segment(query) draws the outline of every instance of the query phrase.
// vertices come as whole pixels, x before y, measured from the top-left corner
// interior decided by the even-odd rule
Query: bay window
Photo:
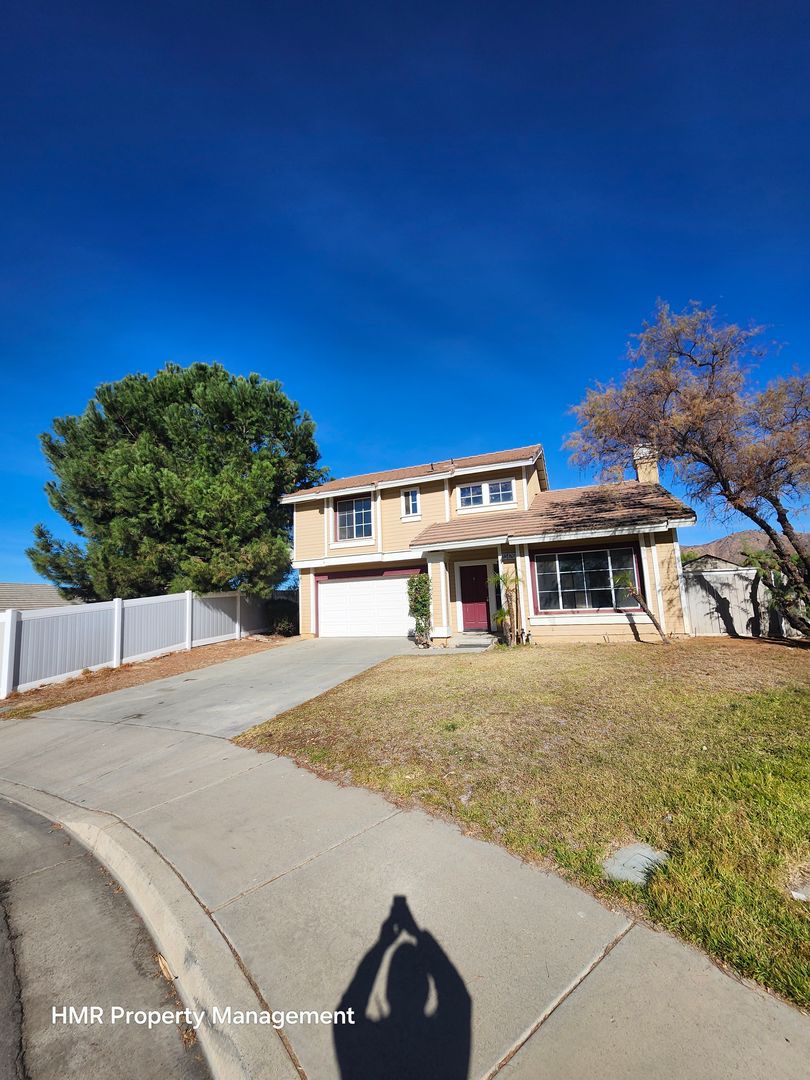
[[[538,611],[553,611],[637,608],[637,603],[620,581],[628,578],[638,590],[638,575],[634,550],[629,547],[612,547],[575,552],[559,552],[538,554],[534,557],[536,576]]]

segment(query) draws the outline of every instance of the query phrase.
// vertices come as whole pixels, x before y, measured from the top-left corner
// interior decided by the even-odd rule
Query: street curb
[[[174,985],[185,1007],[208,1014],[196,1033],[214,1080],[255,1080],[258,1076],[278,1080],[302,1080],[299,1072],[275,1029],[265,1024],[215,1025],[209,1018],[213,1007],[260,1011],[267,1008],[252,986],[234,950],[182,878],[149,843],[127,824],[112,814],[82,808],[48,793],[0,778],[0,796],[60,825],[106,867],[124,890],[174,975]]]

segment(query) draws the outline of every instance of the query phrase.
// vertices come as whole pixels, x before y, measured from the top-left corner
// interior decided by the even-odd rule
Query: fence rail
[[[0,699],[17,690],[24,690],[77,676],[86,670],[111,667],[201,645],[230,640],[269,628],[268,602],[235,591],[195,596],[191,591],[183,593],[25,611],[10,609],[0,614]]]

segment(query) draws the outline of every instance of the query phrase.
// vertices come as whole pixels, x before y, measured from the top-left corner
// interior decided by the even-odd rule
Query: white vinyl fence
[[[734,637],[777,637],[794,636],[794,632],[770,606],[770,591],[757,570],[752,568],[689,570],[688,563],[684,570],[683,579],[693,635],[700,636],[728,635]]]
[[[241,637],[268,628],[268,602],[236,592],[196,595],[189,591],[184,593],[25,611],[10,609],[0,614],[0,699],[17,690],[24,690],[76,676],[84,671],[141,660],[166,653]]]

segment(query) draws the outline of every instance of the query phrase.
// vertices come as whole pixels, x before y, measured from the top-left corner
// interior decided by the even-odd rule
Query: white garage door
[[[318,623],[319,635],[325,637],[378,636],[406,637],[414,626],[414,620],[408,615],[407,576],[381,578],[351,579],[321,582],[318,587],[319,618]]]

